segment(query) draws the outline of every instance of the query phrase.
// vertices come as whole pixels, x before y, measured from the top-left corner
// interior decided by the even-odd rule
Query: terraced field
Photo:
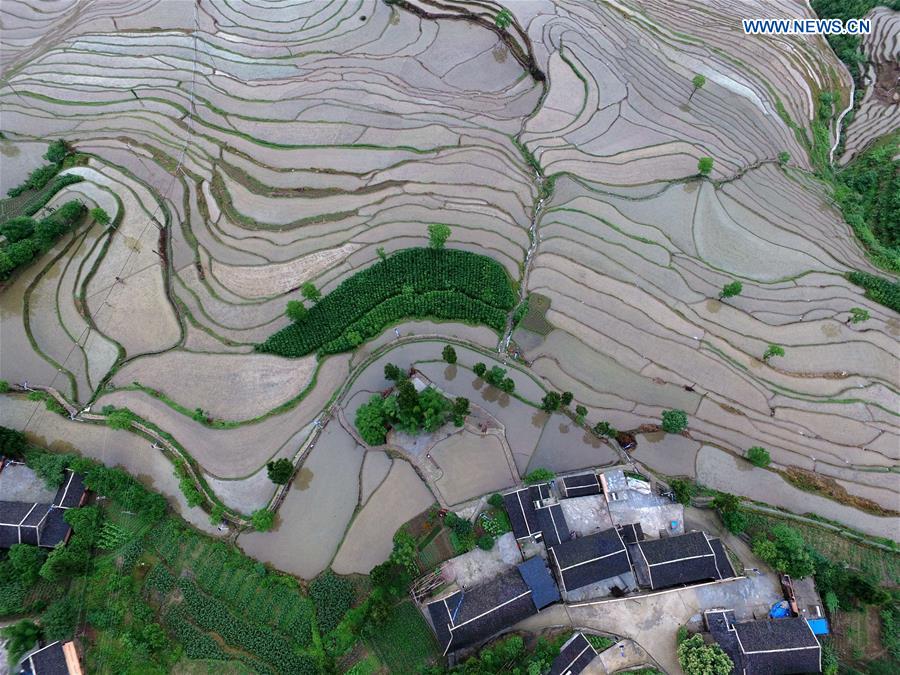
[[[300,469],[272,533],[244,533],[238,542],[259,557],[308,577],[332,562],[343,572],[361,572],[388,554],[391,531],[367,538],[384,513],[411,516],[431,503],[427,483],[402,460],[361,446],[350,434],[359,397],[387,386],[373,363],[397,336],[410,348],[399,351],[441,387],[454,388],[430,339],[455,336],[466,367],[508,348],[522,357],[514,375],[521,400],[466,380],[471,400],[499,419],[517,473],[543,465],[563,469],[617,462],[617,450],[561,417],[548,420],[532,406],[549,389],[572,392],[591,426],[602,419],[623,430],[652,431],[667,407],[687,411],[691,438],[677,441],[677,459],[666,461],[667,443],[638,435],[637,459],[664,472],[711,476],[701,444],[738,456],[755,444],[768,448],[777,467],[796,466],[822,473],[887,510],[899,510],[890,478],[900,462],[897,342],[900,318],[844,279],[850,269],[877,273],[818,178],[807,145],[820,91],[838,91],[837,110],[848,104],[852,78],[821,38],[738,35],[741,17],[806,17],[806,4],[716,0],[702,4],[652,0],[507,2],[515,22],[505,30],[494,23],[501,3],[358,0],[304,3],[117,1],[86,4],[61,0],[47,4],[7,2],[0,5],[3,189],[36,167],[48,141],[65,138],[79,159],[63,171],[84,177],[52,198],[51,208],[73,197],[108,211],[113,228],[88,219],[2,288],[0,380],[57,390],[73,411],[127,408],[178,444],[204,485],[237,523],[274,497],[263,466],[274,457],[293,457]],[[489,256],[508,277],[520,300],[533,293],[544,316],[531,316],[515,330],[509,298],[491,307],[491,326],[404,320],[346,353],[288,358],[253,351],[291,323],[284,308],[309,281],[325,298],[347,279],[400,250],[426,246],[431,223],[450,225],[448,248]],[[896,110],[875,88],[848,129],[842,161],[896,124]],[[884,71],[896,53],[896,14],[876,12],[867,54]],[[39,436],[60,436],[39,406],[17,394],[3,421]],[[309,505],[328,497],[333,520],[319,547],[298,550],[299,533],[314,531]],[[181,501],[167,474],[168,454],[150,472],[159,488]],[[836,505],[836,516],[855,527],[869,522],[848,506]],[[733,279],[744,284],[740,296],[719,301],[719,290]],[[454,498],[470,498],[473,490],[443,478]],[[708,178],[698,176],[698,159],[715,159]],[[850,324],[850,308],[866,309],[869,320]],[[784,357],[761,358],[770,343],[784,347]],[[397,485],[409,498],[401,504],[385,487]]]

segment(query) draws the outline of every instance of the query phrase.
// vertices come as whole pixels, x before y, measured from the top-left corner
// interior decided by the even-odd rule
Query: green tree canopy
[[[677,648],[678,658],[685,675],[729,675],[734,667],[732,660],[721,648],[718,644],[706,645],[701,634],[695,634],[682,642]]]
[[[292,321],[296,322],[302,320],[306,315],[308,311],[302,301],[296,300],[289,300],[286,306],[286,316]]]
[[[449,226],[445,224],[439,224],[435,223],[428,226],[428,230],[430,247],[436,249],[443,249],[447,240],[451,234],[451,230]]]
[[[732,298],[742,293],[742,282],[734,280],[723,286],[718,299]]]
[[[357,410],[355,418],[355,425],[360,435],[367,444],[374,446],[385,444],[387,429],[387,423],[383,399],[379,395],[373,394],[367,403],[360,406]]]
[[[688,419],[687,415],[683,410],[676,409],[662,411],[662,429],[668,433],[679,433],[688,427]]]
[[[754,446],[748,449],[746,457],[748,461],[758,467],[765,467],[769,465],[771,461],[770,453],[766,449],[759,446]]]
[[[549,413],[559,410],[561,403],[561,396],[558,392],[550,391],[542,398],[541,409],[546,412]]]
[[[407,373],[396,365],[392,363],[387,363],[384,367],[384,373],[385,379],[396,382],[406,379]]]
[[[102,207],[96,207],[90,210],[90,216],[94,221],[102,226],[105,226],[109,224],[111,219],[109,215]]]
[[[251,515],[251,522],[253,527],[256,531],[265,532],[271,530],[274,524],[275,517],[275,513],[265,508],[260,508]]]
[[[593,432],[599,436],[614,437],[618,435],[618,430],[613,427],[608,421],[599,421],[593,428]]]
[[[560,394],[561,405],[566,406],[570,405],[574,397],[571,391],[565,391]]]
[[[455,349],[452,345],[445,345],[442,351],[442,357],[445,362],[449,364],[455,364],[457,361],[457,355]]]
[[[290,479],[293,473],[294,468],[291,460],[284,458],[281,458],[267,463],[267,473],[270,480],[276,484],[286,484]]]
[[[473,370],[475,374],[479,377],[484,377],[487,370],[486,366],[483,362],[479,362],[474,365]]]
[[[785,350],[781,346],[774,344],[769,344],[763,355],[763,361],[768,362],[769,359],[775,356],[783,357],[785,354]]]
[[[321,298],[321,292],[317,288],[313,282],[308,281],[301,285],[301,293],[305,299],[316,302]]]
[[[800,532],[786,524],[780,523],[770,528],[769,537],[758,538],[753,544],[753,552],[773,567],[796,578],[801,578],[811,575],[814,571],[813,561]]]
[[[714,165],[714,161],[712,157],[704,156],[706,157],[701,157],[698,161],[698,170],[700,174],[704,176],[708,176],[712,170]]]

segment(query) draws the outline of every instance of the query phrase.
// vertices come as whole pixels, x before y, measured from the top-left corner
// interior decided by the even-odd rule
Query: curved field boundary
[[[414,248],[401,251],[355,274],[318,302],[298,321],[277,332],[257,347],[258,351],[289,357],[303,356],[317,350],[321,353],[335,353],[349,350],[401,318],[436,316],[443,319],[459,319],[471,323],[483,323],[500,331],[516,300],[511,282],[504,269],[495,261],[485,256],[459,250]]]

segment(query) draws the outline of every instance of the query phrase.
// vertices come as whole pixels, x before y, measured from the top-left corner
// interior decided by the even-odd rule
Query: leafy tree
[[[593,432],[599,436],[614,437],[618,435],[618,431],[607,421],[599,421],[593,428]]]
[[[778,154],[778,161],[781,166],[785,166],[789,162],[791,158],[790,154],[786,151],[783,151]]]
[[[741,506],[741,501],[737,496],[725,493],[719,493],[713,500],[712,505],[717,511],[723,523],[732,534],[739,534],[745,530],[748,524],[748,521],[745,513]]]
[[[507,377],[502,380],[499,386],[500,389],[506,393],[509,394],[513,393],[515,386],[515,381],[511,378]]]
[[[754,446],[748,449],[746,457],[748,461],[758,467],[764,468],[771,463],[771,458],[769,453],[766,449],[759,446]]]
[[[50,604],[41,617],[41,627],[46,641],[69,640],[74,634],[78,622],[79,608],[72,598],[67,597]]]
[[[353,347],[357,346],[363,342],[363,336],[359,331],[351,330],[346,333],[345,338],[348,344]]]
[[[724,285],[719,295],[719,299],[725,299],[737,296],[742,293],[742,282],[734,280]]]
[[[525,484],[529,485],[546,482],[555,478],[555,473],[548,469],[544,468],[537,468],[525,476],[524,479]]]
[[[871,317],[868,311],[862,308],[854,307],[849,310],[850,312],[850,316],[848,319],[848,323],[857,324],[866,321]]]
[[[484,377],[487,370],[486,365],[482,362],[480,362],[475,364],[473,368],[474,373],[479,377]]]
[[[74,456],[67,454],[58,454],[46,452],[31,452],[26,455],[26,464],[34,471],[36,475],[42,479],[48,488],[53,489],[60,487],[65,479],[65,470],[69,465]]]
[[[0,394],[7,393],[10,391],[10,386],[8,381],[6,380],[0,379]]]
[[[688,419],[687,414],[683,411],[678,409],[664,410],[662,416],[662,429],[668,433],[679,433],[688,427]]]
[[[217,504],[212,507],[210,514],[209,520],[212,525],[219,525],[223,521],[225,514],[225,508],[221,504]]]
[[[111,219],[109,215],[102,207],[96,207],[90,210],[90,215],[93,220],[101,226],[105,226],[109,224]]]
[[[569,405],[573,399],[573,394],[568,391],[564,391],[560,397],[561,401],[561,405],[565,407]]]
[[[459,427],[463,426],[465,417],[470,413],[470,402],[468,398],[462,397],[455,397],[453,404],[453,408],[452,412],[455,426]]]
[[[0,455],[4,455],[8,457],[19,457],[28,445],[24,434],[16,430],[0,426]]]
[[[706,83],[706,78],[701,74],[696,74],[692,79],[692,83],[693,87],[692,91],[689,97],[689,101],[691,100],[696,91],[704,87]]]
[[[273,483],[281,485],[286,484],[290,479],[293,473],[294,467],[292,461],[286,458],[281,458],[267,463],[267,473],[269,478]]]
[[[376,394],[371,396],[368,402],[357,409],[355,420],[355,425],[360,435],[366,443],[372,446],[385,444],[387,429],[383,398]]]
[[[436,431],[447,419],[448,414],[451,410],[453,406],[438,390],[433,387],[428,387],[419,394],[419,402],[422,416],[420,425],[425,431],[430,433]]]
[[[707,156],[701,157],[698,161],[698,170],[701,176],[708,176],[713,168],[714,162],[713,158]]]
[[[494,538],[490,534],[485,534],[478,538],[476,543],[479,548],[486,551],[490,551],[493,547],[495,542]]]
[[[308,311],[302,301],[296,300],[289,300],[287,304],[285,313],[288,319],[295,322],[301,321],[306,315]]]
[[[507,370],[499,366],[495,365],[488,372],[485,378],[489,383],[499,388],[502,384],[507,374]]]
[[[115,409],[109,412],[105,412],[107,425],[115,429],[129,429],[137,418],[133,412],[127,409]]]
[[[430,247],[434,249],[443,249],[447,240],[451,234],[451,228],[445,224],[430,224],[428,228],[429,239]]]
[[[445,362],[449,364],[455,364],[457,361],[457,355],[454,347],[450,345],[446,345],[442,351],[442,357]]]
[[[35,546],[27,544],[15,544],[8,550],[8,559],[13,570],[23,586],[30,587],[36,583],[39,578],[40,569],[46,559],[47,555],[45,551]]]
[[[6,649],[8,653],[9,663],[16,664],[23,655],[35,646],[41,635],[41,630],[35,623],[27,619],[24,619],[5,628],[0,629],[0,633],[7,641]]]
[[[784,357],[785,351],[781,346],[774,344],[769,344],[763,355],[763,361],[766,362],[774,356]]]
[[[37,222],[32,218],[25,216],[20,216],[8,220],[0,225],[0,234],[6,237],[9,243],[17,242],[31,237],[34,233]]]
[[[674,495],[676,502],[686,506],[690,505],[693,497],[697,491],[696,486],[688,480],[674,478],[669,483],[670,487]]]
[[[685,675],[729,675],[732,671],[734,665],[731,659],[718,644],[706,645],[701,634],[695,634],[682,642],[677,648],[678,658]]]
[[[541,406],[542,410],[548,413],[552,413],[558,410],[561,404],[561,397],[559,393],[552,391],[546,394],[542,399]]]
[[[509,27],[512,22],[513,17],[509,11],[505,7],[499,11],[495,17],[495,24],[499,29],[504,30]]]
[[[384,373],[385,379],[396,382],[406,379],[408,373],[392,363],[387,363],[384,367]]]
[[[577,405],[575,410],[576,414],[576,421],[578,424],[582,424],[588,412],[586,407],[582,405]]]
[[[814,564],[800,532],[786,524],[780,523],[771,528],[769,532],[771,538],[764,537],[756,540],[753,544],[754,553],[778,570],[786,573],[795,578],[801,578],[811,575],[814,571]]]
[[[308,281],[301,285],[301,293],[305,299],[316,302],[322,297],[320,292],[313,283]]]
[[[382,261],[386,260],[387,256],[386,252],[384,248],[385,247],[379,247],[376,249],[376,253],[378,256]]]
[[[414,537],[404,528],[400,528],[394,535],[393,540],[393,548],[390,557],[391,562],[402,567],[412,574],[418,574],[418,566],[417,562],[418,550]]]
[[[70,152],[68,145],[64,139],[57,139],[49,144],[48,148],[44,156],[45,159],[55,164],[60,164]]]
[[[502,495],[498,493],[493,493],[488,500],[488,504],[497,509],[501,509],[504,508],[504,503]]]
[[[262,508],[255,511],[251,516],[251,524],[256,531],[265,532],[271,530],[274,524],[275,518],[275,513],[265,508]]]

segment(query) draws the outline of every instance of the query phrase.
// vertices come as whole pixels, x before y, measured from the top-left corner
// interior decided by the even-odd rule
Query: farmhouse
[[[569,541],[570,537],[570,532],[562,508],[559,504],[552,504],[552,505],[535,510],[543,541],[548,548],[559,545],[560,543]]]
[[[569,592],[579,588],[617,577],[631,572],[631,567],[625,545],[618,531],[614,527],[597,533],[565,542],[550,549],[550,560],[563,592]]]
[[[466,647],[478,644],[523,619],[558,601],[559,594],[555,583],[541,558],[533,558],[475,588],[457,590],[449,595],[428,604],[427,608],[433,629],[444,654]]]
[[[553,661],[548,675],[577,675],[585,670],[598,653],[582,633],[578,632],[574,635],[561,647],[559,655]]]
[[[48,491],[43,482],[33,471],[22,463],[9,461],[0,464],[0,509],[0,548],[8,548],[15,544],[23,543],[48,548],[52,548],[67,540],[71,529],[63,517],[66,510],[80,506],[85,498],[85,489],[81,476],[69,470],[65,472],[64,482],[56,492]]]
[[[26,654],[21,661],[20,675],[82,675],[82,671],[74,642],[64,642],[57,641]]]
[[[647,586],[653,590],[704,581],[734,577],[734,571],[718,538],[711,538],[703,532],[694,531],[683,535],[639,542],[630,545],[636,578],[641,586]]]
[[[733,610],[708,610],[704,615],[704,620],[711,635],[733,661],[735,675],[786,675],[821,672],[821,646],[807,620],[801,617],[792,617],[735,623]]]

